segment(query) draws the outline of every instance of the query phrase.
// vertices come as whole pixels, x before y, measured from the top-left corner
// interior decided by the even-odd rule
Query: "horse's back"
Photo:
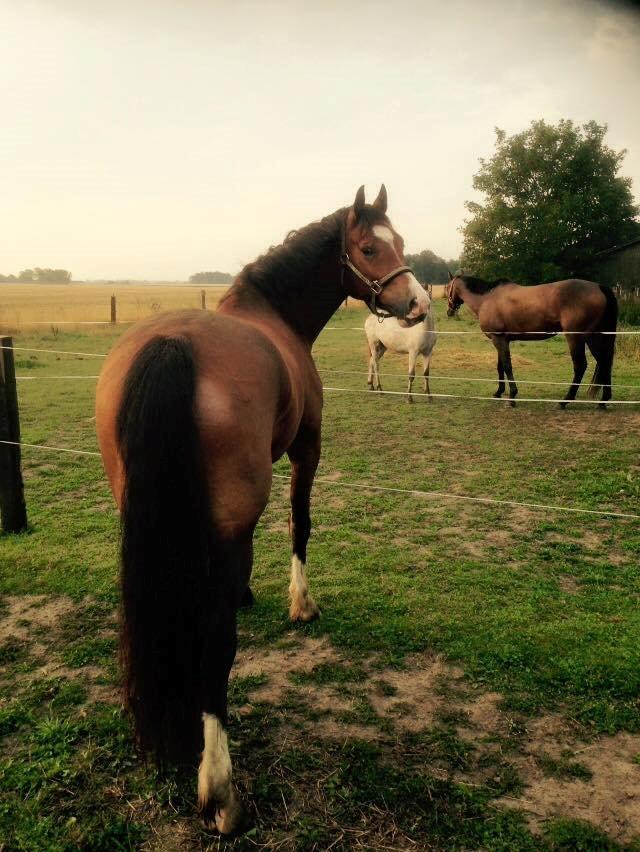
[[[482,329],[488,333],[494,332],[511,333],[513,337],[519,333],[526,334],[528,339],[535,339],[535,332],[542,332],[541,337],[564,330],[590,330],[596,327],[606,304],[606,297],[600,285],[589,280],[572,278],[543,284],[524,286],[513,283],[503,284],[491,291],[481,307],[479,318]]]

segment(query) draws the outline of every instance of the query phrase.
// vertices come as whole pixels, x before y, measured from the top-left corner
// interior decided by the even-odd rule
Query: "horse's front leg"
[[[310,594],[305,570],[307,546],[311,528],[310,511],[310,500],[311,490],[320,455],[320,431],[301,430],[288,453],[292,465],[290,530],[292,545],[291,578],[289,587],[290,601],[290,620],[308,622],[320,616],[320,610]]]
[[[575,399],[585,372],[587,368],[587,361],[585,353],[585,348],[586,344],[584,338],[580,335],[567,335],[567,340],[570,353],[572,360],[574,371],[573,381],[564,397],[564,401],[560,403],[560,408],[565,408],[569,402]]]

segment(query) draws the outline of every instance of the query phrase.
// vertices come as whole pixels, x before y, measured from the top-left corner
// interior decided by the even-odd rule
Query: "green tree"
[[[34,270],[34,280],[41,282],[62,283],[67,283],[71,281],[71,274],[68,270],[62,269],[42,268],[36,267]]]
[[[408,265],[413,269],[416,276],[421,283],[446,283],[448,280],[448,271],[449,267],[447,262],[430,250],[424,250],[417,254],[409,254],[405,255],[405,259]]]
[[[189,278],[190,283],[202,284],[230,284],[233,280],[233,276],[228,273],[217,271],[206,271],[193,274]]]
[[[483,204],[471,201],[465,204],[471,215],[462,228],[464,243],[461,264],[466,272],[490,279],[509,277],[521,283],[544,282],[578,274],[588,268],[591,256],[596,252],[633,239],[640,234],[639,209],[634,203],[630,178],[617,175],[626,151],[615,152],[603,142],[608,127],[592,121],[580,127],[569,120],[562,120],[555,126],[540,120],[532,122],[529,129],[508,138],[503,130],[496,128],[496,150],[490,160],[480,159],[480,169],[473,179],[473,187],[487,196]]]

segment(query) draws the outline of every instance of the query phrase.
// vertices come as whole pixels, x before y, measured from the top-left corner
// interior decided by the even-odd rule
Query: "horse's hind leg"
[[[290,598],[290,607],[289,612],[291,620],[309,622],[320,615],[320,610],[309,593],[308,584],[305,571],[307,544],[311,529],[310,510],[310,497],[312,485],[320,455],[320,436],[319,429],[301,429],[288,452],[292,466],[290,531],[292,544],[291,580],[289,588]]]
[[[499,381],[498,382],[498,387],[495,393],[493,394],[494,398],[501,398],[505,391],[505,380],[504,382],[505,375],[499,348],[496,346],[498,352],[497,363],[497,369]]]
[[[587,367],[587,362],[585,354],[585,340],[583,335],[567,335],[568,345],[573,364],[574,372],[573,380],[564,398],[564,401],[560,403],[560,407],[564,409],[570,401],[574,400]]]
[[[518,389],[514,379],[510,351],[509,340],[502,335],[497,335],[492,339],[498,351],[499,359],[509,382],[509,405],[515,408],[515,399],[518,393]]]
[[[386,350],[386,348],[380,341],[376,341],[373,345],[372,350],[372,358],[373,372],[375,380],[375,386],[376,390],[381,391],[382,389],[379,372],[379,362]]]
[[[429,379],[431,355],[424,355],[423,357],[424,369],[423,367],[424,387],[424,393],[428,395],[428,401],[432,403],[432,397],[430,393]]]
[[[198,800],[200,813],[205,827],[218,829],[222,834],[229,834],[243,828],[244,810],[232,780],[232,768],[226,731],[227,719],[227,694],[229,673],[235,657],[237,644],[236,623],[236,610],[251,567],[251,539],[243,544],[221,545],[218,558],[224,578],[212,597],[208,621],[204,627],[207,631],[201,658],[203,739],[204,746],[198,772]]]
[[[407,394],[408,392],[408,402],[413,403],[412,388],[413,382],[415,378],[415,370],[417,358],[417,351],[410,350],[409,355],[408,385]]]

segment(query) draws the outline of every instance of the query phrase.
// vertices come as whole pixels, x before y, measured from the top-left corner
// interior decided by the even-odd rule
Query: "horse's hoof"
[[[298,622],[308,623],[320,617],[321,611],[311,596],[307,596],[304,600],[292,602],[289,611],[290,620],[294,622]]]
[[[559,403],[559,408],[563,410],[565,410],[567,406],[568,403],[565,401]]]
[[[407,398],[408,403],[413,403],[414,401],[412,395],[408,395],[408,400]]]
[[[502,397],[502,392],[501,392],[498,391],[493,394],[493,398],[497,399],[501,399]]]
[[[248,826],[248,815],[239,798],[234,798],[231,804],[224,808],[217,810],[215,816],[215,823],[216,827],[220,833],[227,836],[240,834],[247,830]]]
[[[608,411],[606,403],[602,403],[602,402],[598,404],[598,409],[604,411]]]
[[[242,834],[248,827],[248,814],[237,794],[233,792],[227,804],[223,807],[217,807],[213,799],[201,808],[201,821],[204,828],[211,831],[217,830],[225,836]]]
[[[516,404],[515,400],[509,400],[508,403],[508,407],[513,408],[517,407],[516,406]]]
[[[372,383],[368,383],[368,389],[371,391],[375,390],[374,389],[374,387]]]

